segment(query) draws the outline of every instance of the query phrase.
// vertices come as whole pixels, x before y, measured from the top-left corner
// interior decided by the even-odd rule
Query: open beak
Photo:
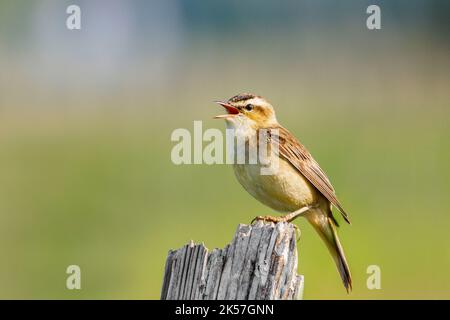
[[[223,107],[225,108],[228,113],[227,114],[215,116],[214,119],[224,119],[231,118],[239,114],[239,110],[233,106],[225,102],[218,101],[214,101]]]

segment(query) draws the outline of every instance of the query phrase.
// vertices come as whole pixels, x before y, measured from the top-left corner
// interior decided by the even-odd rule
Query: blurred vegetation
[[[245,27],[245,19],[238,20],[245,32],[239,34],[227,24],[204,33],[196,30],[198,23],[203,30],[213,23],[209,19],[188,25],[189,8],[175,5],[162,11],[172,13],[181,10],[178,16],[180,27],[154,35],[148,25],[131,27],[129,32],[108,40],[96,38],[87,12],[87,30],[77,35],[68,34],[64,29],[55,32],[56,42],[50,36],[57,24],[44,25],[38,13],[33,21],[39,27],[22,30],[14,36],[14,27],[0,32],[5,45],[0,48],[0,182],[0,298],[93,298],[158,299],[167,250],[181,246],[191,239],[204,242],[211,249],[228,243],[238,223],[248,223],[254,216],[273,213],[249,196],[235,180],[231,168],[225,165],[201,165],[177,166],[170,161],[170,132],[179,127],[191,129],[195,120],[204,120],[204,128],[225,126],[211,118],[220,111],[211,101],[227,98],[242,91],[249,91],[265,96],[275,105],[279,120],[305,144],[330,177],[344,206],[351,216],[352,227],[341,223],[340,233],[354,277],[354,293],[347,295],[325,247],[304,220],[297,221],[303,233],[299,245],[299,273],[305,275],[305,299],[450,298],[450,234],[450,183],[450,128],[448,124],[450,112],[448,44],[430,35],[444,25],[422,24],[412,29],[385,22],[388,29],[374,34],[365,30],[360,17],[347,21],[341,11],[336,28],[313,20],[321,11],[313,10],[305,33],[290,23],[265,34]],[[66,290],[66,266],[78,264],[82,271],[82,291]],[[366,267],[379,264],[382,272],[382,290],[366,289]],[[169,41],[165,51],[152,45],[142,45],[146,30],[157,44]],[[27,9],[22,5],[7,7],[18,16]],[[125,38],[129,51],[120,48],[121,37]],[[54,2],[46,1],[44,7],[52,12]],[[108,31],[109,24],[100,24],[99,30]],[[71,41],[80,47],[72,50]]]

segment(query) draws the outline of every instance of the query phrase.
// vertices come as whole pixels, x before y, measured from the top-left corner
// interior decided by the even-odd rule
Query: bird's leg
[[[313,207],[307,206],[306,206],[284,216],[258,216],[253,219],[251,223],[252,224],[256,221],[271,222],[275,223],[282,222],[291,222],[299,216],[300,216]],[[294,224],[295,225],[293,225],[296,231],[297,237],[297,241],[299,241],[301,233],[301,232],[298,226]]]
[[[303,214],[311,208],[312,207],[306,206],[305,206],[293,212],[283,216],[258,216],[253,219],[251,223],[252,223],[256,221],[271,222],[275,223],[282,222],[291,222],[299,216]]]
[[[302,215],[312,208],[313,207],[307,206],[306,206],[284,216],[287,222],[291,222],[297,218],[298,217]]]

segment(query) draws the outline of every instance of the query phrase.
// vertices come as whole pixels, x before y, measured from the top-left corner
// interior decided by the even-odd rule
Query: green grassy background
[[[269,28],[269,34],[251,30],[239,36],[231,29],[209,31],[213,36],[191,32],[174,40],[178,47],[159,69],[155,65],[152,47],[137,55],[125,54],[105,70],[87,70],[96,63],[95,59],[77,60],[77,53],[52,51],[69,45],[67,39],[36,50],[29,27],[14,31],[10,21],[3,21],[0,61],[4,61],[0,81],[0,298],[34,298],[91,299],[119,298],[158,299],[167,250],[181,246],[191,239],[205,242],[208,248],[222,247],[230,241],[238,223],[248,223],[254,216],[273,213],[244,192],[227,165],[174,165],[170,159],[172,131],[177,128],[192,129],[194,120],[204,120],[204,128],[224,128],[224,124],[211,118],[221,111],[212,101],[227,98],[242,91],[249,91],[265,96],[275,105],[279,121],[293,132],[308,148],[330,177],[344,206],[352,219],[352,227],[341,223],[340,234],[354,277],[354,292],[347,296],[325,247],[306,221],[299,219],[302,236],[299,245],[299,273],[306,277],[305,299],[450,298],[450,199],[449,105],[450,69],[447,44],[423,31],[386,23],[387,30],[372,34],[358,21],[333,28],[312,23],[307,33],[289,28]],[[82,290],[66,290],[66,267],[71,264],[80,265],[82,273]],[[382,290],[368,290],[366,268],[371,264],[380,265]],[[107,48],[100,46],[94,51],[80,48],[82,54],[108,56]],[[4,11],[25,12],[25,7],[2,4]],[[80,37],[76,43],[89,45],[87,38]],[[47,59],[46,54],[56,54],[57,60]],[[132,44],[146,38],[130,39]],[[109,72],[116,65],[119,70]]]

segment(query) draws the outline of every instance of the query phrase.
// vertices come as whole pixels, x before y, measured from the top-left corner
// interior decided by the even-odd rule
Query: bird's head
[[[261,97],[256,95],[243,93],[235,96],[231,98],[226,102],[217,101],[217,103],[224,107],[227,112],[227,114],[216,116],[215,119],[225,119],[230,126],[235,127],[243,126],[244,125],[249,126],[255,129],[272,127],[278,124],[276,118],[274,109],[268,101]]]

